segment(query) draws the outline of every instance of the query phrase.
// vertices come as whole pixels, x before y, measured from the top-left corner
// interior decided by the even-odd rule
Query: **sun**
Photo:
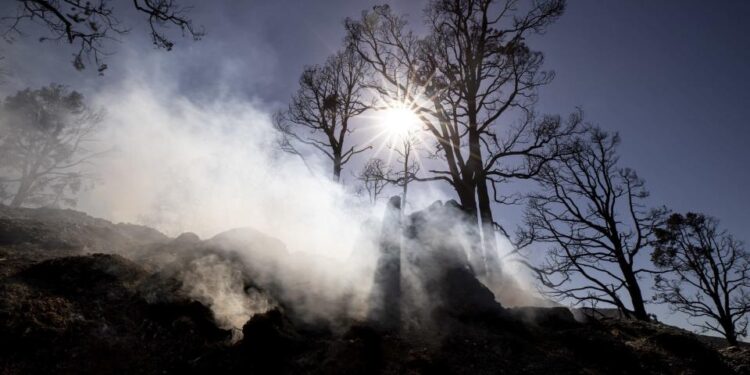
[[[393,102],[386,105],[373,112],[368,118],[371,119],[369,123],[375,130],[374,134],[369,142],[375,146],[375,156],[380,155],[380,153],[386,150],[387,156],[387,162],[390,163],[394,156],[408,154],[417,162],[421,165],[416,149],[417,147],[421,150],[426,150],[422,137],[426,130],[424,120],[414,111],[415,106],[405,102]]]
[[[405,138],[415,131],[419,129],[420,120],[414,111],[405,106],[394,106],[384,110],[380,116],[380,120],[379,121],[390,139],[391,138]]]

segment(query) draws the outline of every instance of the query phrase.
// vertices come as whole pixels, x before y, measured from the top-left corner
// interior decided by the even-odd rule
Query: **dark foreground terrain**
[[[254,315],[239,332],[221,328],[207,302],[186,294],[181,273],[194,258],[211,254],[234,262],[231,246],[221,235],[204,242],[189,233],[173,240],[150,228],[110,223],[74,211],[13,209],[0,206],[0,374],[208,373],[351,373],[582,374],[750,374],[750,352],[747,347],[729,348],[681,330],[656,323],[642,323],[619,320],[593,320],[577,323],[567,309],[506,309],[495,303],[491,293],[462,268],[448,269],[427,287],[446,301],[431,311],[429,329],[406,328],[398,330],[343,317],[328,322],[297,318],[294,308],[277,295],[274,278],[254,277],[260,269],[276,268],[278,258],[286,256],[279,242],[252,231],[243,234],[262,256],[235,261],[246,264],[241,275],[246,292],[261,293],[277,300],[262,313]]]

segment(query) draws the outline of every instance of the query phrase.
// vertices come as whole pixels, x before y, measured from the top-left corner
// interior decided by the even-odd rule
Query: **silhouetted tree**
[[[553,124],[554,117],[540,123],[531,119],[537,88],[550,82],[555,75],[542,70],[543,57],[541,53],[531,50],[526,41],[528,36],[541,33],[562,14],[565,4],[563,0],[534,1],[529,8],[521,11],[517,0],[497,1],[433,0],[428,7],[427,14],[433,32],[425,45],[426,70],[435,78],[447,84],[437,108],[447,112],[454,135],[451,144],[461,182],[468,200],[476,199],[484,241],[484,258],[495,255],[494,222],[487,179],[494,173],[497,182],[516,177],[528,178],[536,173],[537,167],[553,157],[546,146],[558,136],[559,122]],[[520,116],[527,118],[520,127],[507,126]],[[456,135],[461,135],[466,146],[462,157],[461,143],[456,143]],[[497,185],[493,182],[494,196],[498,196]],[[505,203],[505,199],[498,199],[497,203]],[[451,174],[450,169],[440,172]]]
[[[85,168],[93,159],[102,154],[88,148],[100,124],[101,114],[88,108],[84,102],[83,96],[75,91],[70,91],[63,86],[54,84],[37,90],[26,89],[6,98],[3,103],[0,130],[0,192],[4,193],[3,200],[15,207],[26,205],[43,206],[74,205],[76,201],[75,195],[90,176]]]
[[[649,320],[638,276],[653,271],[639,266],[639,257],[652,243],[654,225],[660,222],[665,214],[665,209],[645,210],[643,201],[648,195],[643,182],[632,169],[618,167],[616,149],[621,140],[617,134],[611,135],[593,127],[587,137],[580,137],[576,140],[575,151],[543,166],[535,178],[540,184],[543,191],[531,194],[525,216],[526,228],[521,231],[519,248],[529,250],[528,243],[552,244],[542,265],[526,262],[534,271],[549,294],[560,299],[572,300],[576,304],[591,304],[604,303],[614,305],[626,316],[642,320]]]
[[[416,154],[421,145],[421,139],[417,136],[416,131],[410,130],[399,139],[391,142],[388,146],[397,156],[398,169],[392,173],[390,182],[399,186],[402,188],[401,205],[402,212],[406,209],[408,188],[409,183],[416,180],[420,169],[420,165],[416,159]]]
[[[367,193],[370,204],[375,204],[380,196],[384,188],[391,182],[391,170],[385,161],[379,158],[372,158],[367,161],[359,173],[356,175],[356,179],[360,181],[362,189]]]
[[[419,116],[436,143],[435,152],[445,163],[445,168],[429,170],[429,176],[416,179],[420,181],[446,181],[454,188],[464,208],[481,223],[485,236],[485,250],[494,254],[494,225],[487,179],[492,179],[492,186],[509,178],[527,178],[533,176],[543,164],[552,159],[559,150],[553,147],[556,139],[571,131],[563,125],[551,126],[553,118],[534,122],[531,108],[535,101],[536,89],[552,79],[551,73],[541,71],[542,54],[530,50],[525,41],[527,36],[540,33],[560,16],[564,8],[563,0],[538,1],[523,12],[519,11],[516,1],[495,1],[435,0],[430,2],[426,13],[430,34],[420,39],[406,28],[405,18],[397,16],[386,6],[379,6],[363,13],[359,20],[346,20],[349,41],[377,74],[370,85],[385,103],[397,103],[408,106]],[[525,120],[521,126],[499,131],[501,120],[506,124],[514,122],[508,119],[515,112]]]
[[[723,335],[731,345],[736,345],[738,336],[747,335],[748,317],[750,310],[750,254],[744,249],[743,244],[725,231],[719,230],[717,219],[694,213],[671,215],[666,223],[655,230],[656,244],[651,260],[658,268],[668,272],[656,276],[655,289],[657,293],[654,298],[658,302],[667,303],[673,310],[685,313],[701,321],[695,325],[706,331],[712,331]]]
[[[76,45],[77,51],[74,55],[73,66],[79,70],[85,69],[84,58],[94,61],[100,73],[107,68],[102,58],[108,54],[103,50],[105,41],[114,40],[115,36],[127,33],[129,29],[121,24],[117,9],[106,0],[16,0],[18,4],[15,15],[3,17],[2,20],[9,25],[3,35],[8,39],[12,38],[13,34],[22,35],[21,28],[24,23],[34,23],[42,26],[47,31],[46,35],[39,37],[40,41],[52,40],[57,41],[64,41],[72,45]],[[162,31],[170,25],[179,27],[183,34],[189,34],[195,41],[202,37],[203,31],[195,28],[190,20],[185,14],[190,9],[179,5],[179,0],[132,0],[131,4],[139,14],[146,16],[152,41],[157,48],[171,50],[175,43]]]
[[[282,149],[299,154],[293,142],[314,147],[332,160],[334,180],[339,181],[343,166],[350,161],[351,157],[370,148],[366,147],[346,146],[346,138],[352,131],[351,120],[368,109],[368,105],[365,101],[362,82],[366,73],[366,66],[360,57],[350,49],[346,49],[329,58],[323,66],[312,66],[305,69],[299,81],[300,87],[292,99],[287,110],[276,113],[274,124],[286,138]]]

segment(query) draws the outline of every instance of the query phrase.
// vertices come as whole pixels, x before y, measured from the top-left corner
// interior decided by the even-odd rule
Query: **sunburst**
[[[398,140],[407,138],[420,129],[420,120],[414,111],[411,110],[408,106],[401,104],[397,105],[391,106],[380,113],[378,117],[379,126],[383,128],[385,137],[391,140]]]

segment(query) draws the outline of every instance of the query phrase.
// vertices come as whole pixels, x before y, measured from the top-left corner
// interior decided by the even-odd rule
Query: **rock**
[[[238,353],[241,357],[240,361],[246,369],[252,373],[290,373],[289,367],[290,357],[298,351],[301,338],[291,323],[280,310],[276,309],[264,313],[255,315],[242,328],[243,338],[238,347]]]
[[[750,346],[745,343],[738,346],[731,346],[719,350],[719,352],[725,359],[734,372],[739,375],[750,375]]]
[[[506,310],[510,315],[529,324],[532,324],[536,326],[549,326],[559,328],[573,326],[578,323],[570,309],[563,307],[516,307]]]
[[[260,272],[267,273],[273,273],[278,272],[279,268],[283,262],[289,255],[285,245],[280,240],[262,233],[252,228],[247,227],[245,228],[236,228],[221,233],[205,241],[201,247],[205,249],[219,250],[228,254],[236,254],[246,260],[248,266]]]
[[[136,264],[118,255],[106,254],[92,254],[94,255],[65,257],[52,259],[41,262],[27,269],[20,274],[23,280],[63,295],[100,294],[108,298],[123,298],[134,293],[132,288],[141,280],[146,277],[146,273]]]
[[[11,373],[110,373],[117,372],[160,373],[170,369],[175,372],[199,351],[205,351],[207,346],[227,341],[231,332],[216,328],[211,309],[170,290],[169,298],[155,290],[150,303],[142,293],[141,285],[153,276],[136,264],[118,255],[106,254],[94,254],[56,258],[40,261],[0,281],[0,370]]]
[[[186,244],[190,245],[200,243],[201,241],[200,237],[196,234],[191,232],[186,232],[181,234],[172,241],[173,244],[178,245]]]
[[[46,208],[35,209],[19,208],[11,208],[0,204],[0,246],[24,245],[43,250],[50,251],[50,256],[70,255],[86,252],[99,252],[110,253],[128,250],[149,244],[168,241],[168,237],[153,229],[142,226],[130,224],[113,224],[106,220],[94,218],[78,211]]]
[[[242,328],[243,338],[240,345],[247,347],[252,351],[266,353],[268,354],[279,351],[298,340],[299,336],[296,332],[291,323],[279,309],[274,309],[262,314],[257,314],[250,319]]]
[[[473,315],[498,314],[502,311],[502,306],[497,302],[493,293],[480,282],[473,271],[466,253],[467,236],[466,215],[454,200],[443,205],[437,202],[422,211],[416,212],[409,216],[405,230],[406,236],[406,258],[409,262],[409,268],[413,271],[435,314],[446,316],[468,317]],[[418,294],[421,288],[416,288]]]

